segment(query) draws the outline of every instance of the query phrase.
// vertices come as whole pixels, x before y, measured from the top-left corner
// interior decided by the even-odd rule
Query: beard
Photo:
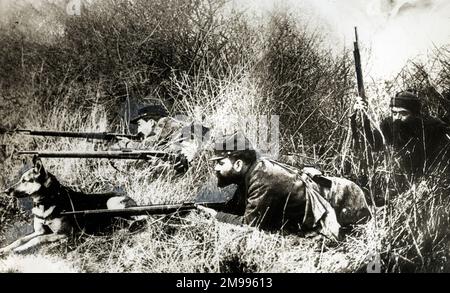
[[[241,176],[233,170],[224,175],[218,172],[216,172],[216,176],[218,181],[217,184],[218,187],[224,187],[233,184],[239,184],[242,180],[241,181]]]
[[[394,147],[402,147],[409,143],[412,140],[418,138],[422,131],[421,128],[421,122],[419,118],[411,118],[404,121],[399,120],[393,121],[393,129]]]

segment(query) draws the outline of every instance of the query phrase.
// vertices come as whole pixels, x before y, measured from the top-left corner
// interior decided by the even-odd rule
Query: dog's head
[[[49,182],[49,178],[48,174],[44,168],[42,162],[36,155],[33,159],[33,167],[23,173],[19,180],[9,188],[4,191],[7,194],[19,198],[30,196],[37,193],[44,187],[48,187]]]

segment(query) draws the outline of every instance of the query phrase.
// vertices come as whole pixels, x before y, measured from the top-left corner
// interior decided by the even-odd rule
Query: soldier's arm
[[[237,225],[243,225],[244,223],[244,218],[243,216],[227,213],[221,212],[217,212],[216,217],[217,220],[221,222]]]
[[[249,183],[247,194],[247,198],[244,211],[238,211],[236,215],[229,211],[227,213],[221,212],[217,212],[216,219],[223,222],[234,224],[246,224],[255,227],[255,226],[262,227],[268,225],[270,220],[266,216],[271,205],[269,194],[270,192],[270,184],[265,180],[259,176],[253,176]]]
[[[266,203],[267,200],[266,195],[267,192],[260,188],[257,192],[249,195],[248,203],[247,203],[244,214],[232,214],[231,211],[227,213],[223,212],[217,212],[216,217],[217,220],[222,222],[239,225],[246,224],[252,226],[264,226],[266,221],[265,216],[270,206],[271,205]]]
[[[207,215],[214,218],[220,222],[222,222],[236,225],[240,225],[244,224],[244,218],[242,215],[238,214],[234,214],[230,212],[225,212],[217,211],[211,208],[209,208],[199,205],[196,209]]]
[[[245,201],[243,191],[240,187],[234,193],[232,198],[226,205],[219,209],[218,209],[217,213],[215,217],[218,221],[238,225],[244,224]]]
[[[133,142],[130,139],[122,137],[118,138],[117,137],[117,141],[113,146],[112,144],[111,148],[122,149],[130,148],[133,147],[129,144]]]
[[[269,209],[273,206],[272,197],[274,193],[272,187],[271,180],[267,176],[265,172],[256,171],[250,180],[248,186],[248,194],[246,207],[244,215],[244,223],[251,226],[264,228],[272,225],[271,221],[275,219],[270,219],[270,213]]]

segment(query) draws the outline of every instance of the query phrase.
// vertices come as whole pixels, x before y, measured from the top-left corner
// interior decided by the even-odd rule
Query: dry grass
[[[241,128],[251,130],[258,127],[258,119],[270,114],[281,114],[281,150],[283,154],[290,152],[311,158],[330,174],[339,175],[344,172],[344,162],[350,162],[352,174],[358,174],[358,161],[350,150],[347,119],[354,87],[352,64],[346,51],[340,56],[332,56],[321,41],[322,36],[284,12],[274,12],[267,23],[251,23],[240,13],[219,14],[223,1],[137,1],[110,1],[97,3],[80,18],[69,18],[51,5],[58,30],[46,31],[42,25],[37,34],[26,20],[39,11],[23,9],[18,26],[14,30],[9,26],[16,18],[1,24],[0,36],[1,92],[2,100],[0,122],[28,128],[80,131],[128,131],[127,123],[123,121],[125,104],[135,104],[157,97],[169,100],[172,113],[179,113],[213,127],[213,135]],[[388,171],[391,165],[384,163],[371,169],[371,184],[378,187],[376,196],[393,198],[387,206],[373,208],[375,216],[370,222],[355,229],[341,242],[270,233],[216,222],[195,212],[184,215],[151,217],[143,230],[134,232],[118,227],[112,235],[76,237],[62,244],[43,247],[35,254],[0,259],[0,271],[52,270],[88,272],[363,272],[376,255],[381,256],[381,271],[449,271],[449,193],[430,178],[400,194],[390,194],[384,185],[390,178],[386,175],[375,177],[378,167]],[[181,177],[156,177],[145,164],[125,161],[70,159],[44,159],[44,166],[64,184],[87,193],[109,191],[119,188],[141,204],[173,203],[191,200],[205,184],[213,189],[215,182],[207,159],[211,152],[205,143],[205,148],[190,170]],[[425,92],[432,106],[426,111],[445,117],[447,113],[441,93],[449,88],[448,49],[439,49],[430,59],[430,64],[411,64],[391,83],[370,85],[370,108],[374,117],[382,117],[389,96],[398,89],[414,86]],[[2,135],[0,143],[6,145],[8,155],[17,149],[62,150],[92,150],[110,147],[109,143],[81,140]],[[23,231],[8,232],[31,220],[19,202],[0,194],[0,242],[10,241]],[[22,159],[12,156],[2,163],[1,181],[4,185],[13,180],[23,165]],[[53,33],[52,38],[41,38],[45,33]]]

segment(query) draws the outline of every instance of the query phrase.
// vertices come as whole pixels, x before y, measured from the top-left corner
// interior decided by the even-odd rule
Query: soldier
[[[142,137],[142,142],[129,141],[128,139],[125,146],[128,148],[138,148],[140,149],[157,146],[156,145],[162,146],[168,143],[172,135],[182,127],[182,123],[170,117],[166,108],[161,104],[154,104],[145,106],[139,109],[137,115],[130,120],[130,123],[137,125],[138,134]]]
[[[219,221],[237,224],[246,224],[270,231],[283,230],[289,232],[303,232],[315,229],[324,235],[338,237],[339,233],[339,227],[354,224],[370,217],[370,213],[363,192],[356,184],[343,178],[327,177],[321,176],[320,172],[302,172],[290,166],[269,159],[257,158],[257,154],[243,134],[235,133],[216,142],[215,156],[211,160],[215,162],[215,170],[219,188],[237,183],[238,189],[228,204],[218,212],[205,207],[198,207],[201,211],[214,217]],[[328,186],[320,185],[315,182],[316,178],[329,182]]]
[[[428,175],[437,170],[441,171],[448,171],[450,138],[449,133],[449,126],[439,119],[421,114],[421,102],[418,96],[413,92],[408,90],[399,93],[392,97],[390,103],[391,115],[382,121],[379,130],[372,127],[368,118],[364,111],[361,119],[357,119],[357,111],[365,110],[367,106],[359,96],[355,105],[355,113],[351,116],[353,134],[364,120],[364,131],[367,141],[374,151],[384,150],[386,146],[391,146],[394,151],[394,157],[398,162],[402,172],[400,173],[406,173],[410,180],[424,175]]]
[[[169,116],[167,109],[161,104],[154,104],[145,106],[139,109],[137,115],[130,120],[131,123],[138,125],[138,135],[142,135],[142,141],[132,141],[124,138],[119,144],[119,148],[145,149],[149,149],[179,154],[181,159],[176,164],[172,166],[178,173],[183,173],[187,170],[188,166],[198,154],[202,143],[208,139],[209,132],[209,128],[197,123],[190,123],[187,125],[183,122]],[[158,169],[163,169],[171,166],[156,158],[152,165],[159,165]]]

